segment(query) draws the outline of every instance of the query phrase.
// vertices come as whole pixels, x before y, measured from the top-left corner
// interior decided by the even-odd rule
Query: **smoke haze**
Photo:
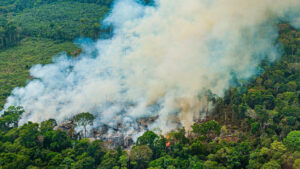
[[[31,76],[36,77],[24,87],[14,89],[11,96],[7,99],[6,108],[11,105],[22,105],[25,110],[22,121],[31,121],[38,122],[52,118],[61,121],[81,112],[91,112],[97,117],[95,126],[107,125],[112,127],[118,123],[126,124],[130,128],[135,125],[135,119],[143,117],[158,117],[157,121],[151,126],[167,132],[179,126],[189,127],[196,118],[200,118],[209,105],[203,94],[207,89],[219,96],[223,95],[224,90],[229,88],[233,73],[243,80],[256,73],[256,68],[262,60],[267,57],[272,61],[281,55],[276,46],[277,30],[276,24],[281,20],[293,22],[297,20],[296,14],[300,7],[300,0],[160,0],[156,0],[154,6],[144,6],[133,0],[117,0],[110,15],[105,19],[104,24],[114,26],[113,37],[110,39],[101,39],[92,44],[83,46],[83,53],[73,60],[66,56],[55,57],[53,64],[35,66],[30,70]]]

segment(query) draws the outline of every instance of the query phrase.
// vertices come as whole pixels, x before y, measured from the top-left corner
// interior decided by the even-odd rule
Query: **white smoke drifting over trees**
[[[161,129],[165,132],[178,127],[178,119],[181,126],[190,127],[195,117],[199,117],[201,110],[206,109],[205,100],[201,99],[204,91],[208,89],[219,96],[229,87],[233,72],[240,78],[247,78],[254,74],[261,60],[267,57],[273,60],[281,55],[276,46],[277,30],[276,24],[279,20],[294,21],[296,13],[300,8],[300,0],[156,0],[155,6],[144,6],[132,0],[120,0],[115,3],[114,7],[104,23],[114,27],[113,38],[104,40],[99,40],[94,44],[84,47],[84,52],[74,60],[64,56],[57,57],[52,64],[34,66],[30,71],[31,75],[36,78],[23,87],[14,89],[5,106],[16,105],[23,106],[26,112],[23,117],[23,121],[29,121],[39,122],[51,118],[61,121],[78,113],[88,111],[96,115],[98,127],[103,124],[112,126],[119,122],[130,125],[137,125],[133,123],[137,118],[158,116],[158,120],[152,125]]]

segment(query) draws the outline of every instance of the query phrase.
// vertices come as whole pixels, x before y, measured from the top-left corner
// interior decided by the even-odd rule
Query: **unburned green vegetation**
[[[73,43],[69,42],[56,42],[48,39],[38,38],[26,38],[21,41],[19,45],[15,47],[3,50],[0,50],[0,102],[1,107],[4,105],[6,97],[9,96],[13,88],[19,86],[23,86],[27,83],[25,82],[30,79],[29,72],[30,67],[36,64],[43,64],[50,63],[52,57],[64,51],[68,52],[70,54],[79,50]]]

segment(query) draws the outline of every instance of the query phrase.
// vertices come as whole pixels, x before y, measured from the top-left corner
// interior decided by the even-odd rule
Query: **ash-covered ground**
[[[116,123],[118,124],[112,127],[107,125],[103,125],[96,128],[92,128],[89,132],[88,139],[93,140],[102,140],[108,148],[115,148],[119,146],[125,149],[130,148],[133,144],[137,138],[139,136],[146,131],[149,130],[150,125],[154,123],[157,119],[159,117],[146,117],[148,118],[143,118],[137,119],[135,123]],[[83,131],[79,130],[77,132],[75,124],[73,120],[67,120],[55,127],[56,130],[61,130],[67,132],[68,134],[74,138],[78,138],[79,139],[83,137]]]

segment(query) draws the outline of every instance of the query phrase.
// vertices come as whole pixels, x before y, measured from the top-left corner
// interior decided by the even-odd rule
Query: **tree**
[[[300,167],[300,159],[296,159],[294,162],[293,167],[293,169],[299,169]]]
[[[51,140],[50,149],[53,151],[55,151],[59,152],[69,147],[71,147],[71,141],[67,134],[65,132],[61,131],[53,131],[51,135]]]
[[[137,168],[146,168],[146,163],[147,165],[150,161],[152,157],[152,150],[148,147],[150,146],[144,145],[140,145],[142,146],[137,146],[133,147],[130,153],[130,160],[131,160],[137,163]]]
[[[196,156],[192,156],[194,157],[190,157],[189,160],[189,165],[188,169],[203,169],[203,163],[199,161],[198,157]]]
[[[271,145],[272,155],[273,159],[279,159],[287,150],[285,146],[284,146],[282,142],[274,141]]]
[[[105,153],[107,154],[105,154],[101,163],[98,167],[98,169],[111,169],[116,166],[118,166],[118,152],[114,150],[109,150],[109,151]]]
[[[74,150],[76,152],[73,152],[77,155],[80,155],[87,151],[90,145],[90,143],[88,139],[82,139],[78,141],[77,141],[75,145]]]
[[[289,148],[293,150],[295,150],[299,151],[300,149],[300,131],[291,131],[287,136],[285,140],[285,142],[288,147]]]
[[[249,165],[246,167],[249,169],[260,169],[264,163],[266,163],[271,157],[271,150],[269,148],[263,147],[259,150],[259,149],[254,152],[253,151],[250,155]]]
[[[0,48],[4,48],[6,46],[5,41],[5,34],[6,32],[5,27],[4,29],[1,25],[0,28],[0,36],[1,42],[0,40],[1,44],[0,42]]]
[[[190,147],[191,151],[192,154],[195,155],[204,155],[206,154],[206,150],[205,147],[200,140],[195,141],[197,142],[192,143]]]
[[[220,165],[215,161],[205,161],[204,164],[204,168],[207,169],[225,169],[225,167],[221,165]]]
[[[254,134],[259,134],[257,133],[258,131],[260,126],[258,122],[254,122],[252,123],[251,124],[251,133]]]
[[[41,122],[40,126],[40,130],[42,133],[46,133],[48,131],[52,131],[57,124],[56,120],[54,119],[51,119]]]
[[[81,158],[76,162],[72,164],[72,169],[90,169],[94,168],[95,163],[95,159],[91,158],[93,157],[86,156],[86,157]]]
[[[204,136],[210,140],[214,137],[219,136],[221,131],[221,127],[218,122],[217,122],[213,120],[200,124],[196,123],[192,126],[193,132],[194,133],[198,135],[199,136]]]
[[[95,160],[96,165],[99,165],[101,161],[101,160],[105,154],[106,153],[104,147],[103,142],[100,140],[95,140],[97,141],[93,141],[88,147],[86,151],[87,151],[88,155],[94,158]]]
[[[11,153],[1,153],[0,156],[0,168],[7,169],[25,169],[30,163],[30,158],[28,156],[22,155]]]
[[[49,162],[49,166],[55,167],[60,165],[64,159],[62,155],[60,154],[58,154],[52,158]]]
[[[297,83],[293,81],[291,81],[288,83],[287,84],[288,91],[294,92],[295,90],[296,92],[297,87]]]
[[[177,166],[176,161],[177,160],[168,155],[167,155],[165,156],[164,156],[152,161],[149,163],[149,167],[154,167],[152,168],[157,167],[168,168],[168,166]]]
[[[170,132],[169,135],[170,139],[169,140],[174,143],[176,143],[185,144],[189,142],[189,141],[186,136],[186,133],[185,128],[181,128],[176,131]]]
[[[38,131],[39,125],[36,123],[28,122],[28,123],[22,126],[19,130],[19,137],[18,139],[22,145],[28,148],[35,147],[37,144],[38,139],[37,138],[39,134],[39,129]]]
[[[137,146],[142,145],[148,145],[151,149],[153,153],[154,157],[158,155],[156,152],[157,152],[157,150],[156,145],[159,139],[159,136],[152,131],[148,131],[143,134],[143,135],[138,138],[136,144]]]
[[[7,130],[13,127],[18,127],[18,123],[20,119],[22,114],[24,113],[24,109],[21,107],[16,107],[12,106],[5,110],[4,112],[1,116],[0,121],[0,129],[5,130]]]
[[[59,166],[59,168],[64,169],[70,169],[71,164],[75,162],[74,161],[73,159],[69,157],[65,157],[64,159]]]
[[[137,139],[136,145],[148,145],[151,149],[151,147],[155,147],[154,146],[155,141],[159,139],[158,135],[156,134],[152,131],[148,131],[146,132],[141,136]]]
[[[74,118],[74,119],[76,126],[83,126],[84,128],[84,134],[85,132],[84,136],[86,139],[86,129],[87,125],[93,125],[93,122],[95,118],[93,115],[88,112],[82,112],[84,113],[77,114]]]
[[[279,165],[275,160],[272,160],[270,161],[269,162],[264,164],[262,167],[262,169],[281,169],[280,163]]]
[[[129,159],[127,154],[123,154],[125,155],[121,155],[119,158],[119,161],[118,162],[121,168],[122,169],[127,169]]]
[[[267,109],[272,110],[274,109],[275,105],[275,97],[272,95],[266,95],[264,98],[264,105],[265,105]]]
[[[242,168],[241,163],[243,157],[241,153],[234,148],[232,147],[224,147],[222,148],[216,152],[217,153],[213,155],[209,155],[208,158],[209,159],[212,161],[217,161],[219,162],[228,168]]]
[[[259,90],[253,89],[249,89],[248,92],[246,100],[247,100],[247,104],[252,108],[256,107],[254,106],[257,105],[262,104],[263,99],[262,92]]]

